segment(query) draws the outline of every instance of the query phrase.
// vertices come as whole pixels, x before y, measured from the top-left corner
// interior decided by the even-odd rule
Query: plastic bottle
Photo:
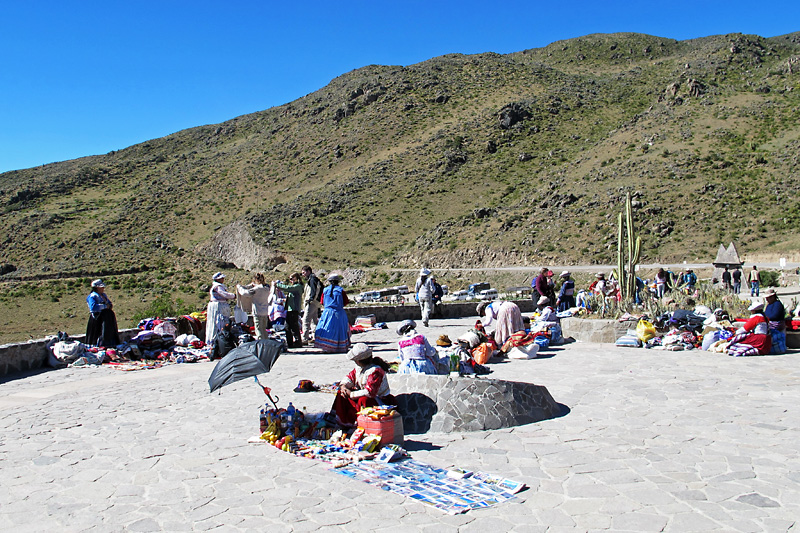
[[[267,420],[266,416],[265,409],[261,409],[260,414],[260,427],[261,433],[264,433],[267,429],[268,423],[267,425]]]
[[[287,427],[291,428],[295,425],[296,419],[295,415],[296,409],[290,401],[286,410],[287,416]]]

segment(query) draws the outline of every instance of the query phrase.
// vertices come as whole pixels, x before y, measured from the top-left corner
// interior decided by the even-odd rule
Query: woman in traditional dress
[[[416,323],[412,320],[405,320],[398,327],[396,331],[401,338],[398,342],[398,354],[401,361],[397,370],[398,374],[439,374],[438,368],[439,363],[436,349],[429,342],[425,336],[416,332]]]
[[[575,303],[574,290],[575,286],[574,282],[571,278],[571,273],[568,271],[563,271],[559,276],[562,281],[561,287],[556,302],[557,308],[560,313],[576,306]]]
[[[351,346],[349,321],[343,307],[349,303],[347,295],[340,285],[341,277],[332,273],[327,279],[329,285],[323,289],[322,299],[323,311],[315,331],[315,338],[314,343],[315,347],[329,353],[345,353]]]
[[[752,314],[746,323],[737,331],[735,336],[731,339],[726,351],[728,355],[735,356],[766,355],[770,353],[772,345],[772,339],[769,333],[769,321],[764,312],[764,304],[756,302],[751,305],[748,309]]]
[[[87,325],[85,344],[103,347],[113,347],[120,344],[117,323],[111,300],[105,292],[105,286],[101,279],[93,280],[91,285],[92,291],[86,299],[90,314]]]
[[[365,407],[373,407],[379,405],[394,405],[397,400],[391,395],[386,373],[390,366],[383,359],[373,356],[372,349],[363,343],[358,343],[347,353],[347,357],[357,365],[347,376],[341,384],[333,403],[332,410],[341,425],[350,427],[356,424],[358,411]]]
[[[492,301],[490,304],[485,301],[478,304],[476,309],[479,316],[483,316],[480,320],[484,328],[495,325],[495,329],[493,337],[498,346],[502,346],[511,335],[516,332],[525,329],[520,310],[518,306],[512,302],[498,301]]]
[[[235,300],[236,295],[228,291],[224,284],[225,276],[222,272],[216,272],[212,278],[213,282],[209,292],[210,296],[210,300],[207,309],[205,343],[213,346],[220,331],[225,323],[229,320],[231,313],[229,302],[231,300]]]

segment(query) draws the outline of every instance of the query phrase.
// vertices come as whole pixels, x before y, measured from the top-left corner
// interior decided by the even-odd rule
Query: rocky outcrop
[[[286,258],[277,251],[256,243],[251,236],[248,225],[240,220],[220,229],[209,242],[199,249],[199,253],[210,257],[218,261],[234,264],[237,268],[248,270],[271,270],[277,265],[287,262]]]

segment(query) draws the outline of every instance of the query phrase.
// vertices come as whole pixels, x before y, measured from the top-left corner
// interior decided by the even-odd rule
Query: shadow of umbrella
[[[269,372],[283,350],[284,346],[282,342],[268,339],[245,343],[232,350],[217,363],[208,380],[211,393],[224,386],[246,378],[253,377],[263,373]]]

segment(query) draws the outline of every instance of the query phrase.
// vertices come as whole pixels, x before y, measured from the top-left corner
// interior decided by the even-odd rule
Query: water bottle
[[[450,356],[450,370],[451,374],[458,374],[460,370],[460,356],[456,353],[452,353]]]
[[[295,420],[295,412],[296,410],[291,402],[290,401],[286,410],[287,416],[287,426],[290,428],[294,426]]]
[[[261,409],[260,414],[260,427],[261,433],[264,433],[267,429],[267,425],[266,413],[264,409]]]

